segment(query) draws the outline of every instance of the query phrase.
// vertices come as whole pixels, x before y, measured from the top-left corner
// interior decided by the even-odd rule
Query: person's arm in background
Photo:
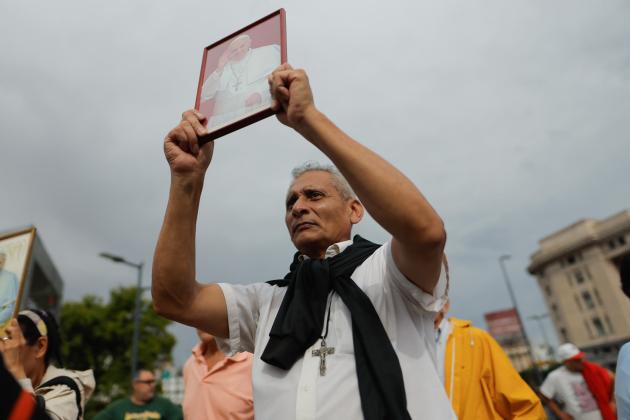
[[[543,393],[542,398],[543,403],[549,407],[556,417],[560,420],[573,420],[572,416],[562,410],[557,402],[554,399],[546,397]]]

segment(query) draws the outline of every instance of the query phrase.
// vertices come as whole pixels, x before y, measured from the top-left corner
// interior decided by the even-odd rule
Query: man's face
[[[231,43],[228,48],[228,59],[232,62],[236,62],[240,61],[244,58],[251,46],[251,39],[248,37],[242,37],[238,38]]]
[[[285,220],[292,242],[300,252],[312,258],[322,258],[327,248],[334,243],[349,239],[352,225],[359,222],[363,213],[363,209],[360,203],[355,199],[345,200],[337,189],[330,174],[324,171],[309,171],[298,177],[291,185],[287,194]]]
[[[133,381],[133,392],[135,399],[144,402],[148,402],[153,398],[155,394],[156,382],[155,376],[151,371],[141,370],[138,374],[137,378]]]
[[[583,367],[582,360],[584,359],[576,359],[574,360],[567,360],[563,363],[567,369],[572,372],[581,372]]]

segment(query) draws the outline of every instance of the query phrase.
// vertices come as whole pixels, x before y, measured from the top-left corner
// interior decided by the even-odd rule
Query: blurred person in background
[[[626,343],[621,349],[619,353],[616,371],[615,386],[615,396],[619,419],[630,419],[630,343]],[[619,268],[622,291],[630,299],[630,255],[626,255],[621,260]]]
[[[436,346],[438,366],[438,372],[443,383],[448,397],[459,420],[496,419],[526,419],[537,420],[546,418],[541,402],[535,393],[521,377],[497,342],[485,331],[472,326],[471,321],[457,319],[453,317],[446,318],[451,302],[447,302],[435,319]]]
[[[188,420],[205,420],[224,419],[245,420],[254,418],[252,387],[252,354],[247,352],[236,353],[232,356],[228,357],[220,351],[214,337],[210,334],[197,329],[200,342],[192,350],[192,354],[186,362],[183,369],[184,384],[185,388],[183,404],[184,417]]]
[[[554,414],[561,420],[615,420],[616,418],[613,396],[614,375],[604,367],[586,360],[585,353],[572,343],[564,343],[557,348],[557,355],[563,366],[551,371],[541,386],[540,391],[546,404],[548,404]]]
[[[123,398],[115,401],[110,404],[103,410],[95,416],[94,420],[128,420],[132,419],[137,420],[179,420],[183,419],[181,407],[173,403],[166,398],[156,395],[156,376],[152,371],[140,368],[136,371],[132,385],[132,395],[128,398]]]
[[[92,370],[82,371],[76,371],[59,368],[52,364],[52,359],[62,366],[60,355],[60,341],[57,324],[53,316],[49,312],[33,309],[21,311],[16,319],[11,320],[0,345],[6,367],[22,386],[24,390],[34,395],[37,403],[53,420],[71,420],[82,419],[85,406],[95,387],[95,383]]]

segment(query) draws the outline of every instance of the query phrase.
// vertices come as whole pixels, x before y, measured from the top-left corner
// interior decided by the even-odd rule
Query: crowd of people
[[[133,379],[131,397],[110,403],[95,419],[324,419],[545,419],[543,404],[559,419],[591,420],[630,419],[630,349],[627,344],[621,352],[616,375],[588,360],[578,347],[566,342],[557,351],[563,365],[549,374],[539,389],[534,389],[520,377],[494,338],[468,321],[447,316],[451,283],[445,251],[446,233],[442,220],[418,188],[407,177],[377,154],[348,136],[315,107],[307,73],[285,64],[274,71],[268,81],[278,119],[320,150],[334,165],[305,164],[295,169],[286,196],[284,218],[296,254],[287,257],[288,273],[279,279],[245,285],[197,282],[195,238],[196,224],[205,175],[214,154],[212,141],[199,148],[198,140],[207,133],[205,117],[195,110],[185,111],[179,124],[165,136],[164,152],[171,171],[170,195],[153,262],[152,283],[153,304],[157,314],[197,329],[199,340],[184,367],[185,396],[181,407],[156,394],[156,375],[149,369],[138,369]],[[96,384],[91,371],[78,372],[61,368],[59,336],[54,318],[44,311],[24,310],[8,325],[0,347],[16,404],[5,406],[19,418],[80,419]],[[360,222],[366,210],[391,238],[381,246],[352,233],[352,226]],[[630,296],[630,282],[627,258],[620,267],[624,292]]]

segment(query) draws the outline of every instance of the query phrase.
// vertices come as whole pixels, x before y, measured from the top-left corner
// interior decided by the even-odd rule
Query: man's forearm
[[[179,312],[181,308],[186,308],[196,291],[197,286],[195,268],[195,250],[196,222],[203,183],[203,179],[190,180],[172,176],[168,205],[156,248],[153,261],[152,288],[153,301],[157,312],[166,316]]]
[[[372,217],[385,229],[403,244],[417,245],[443,240],[444,232],[442,220],[413,183],[392,165],[372,151],[354,140],[337,127],[322,113],[314,110],[310,114],[306,114],[298,130],[303,136],[328,156],[346,178]]]
[[[551,410],[558,418],[562,419],[566,417],[566,414],[553,399],[547,399],[546,401]]]

